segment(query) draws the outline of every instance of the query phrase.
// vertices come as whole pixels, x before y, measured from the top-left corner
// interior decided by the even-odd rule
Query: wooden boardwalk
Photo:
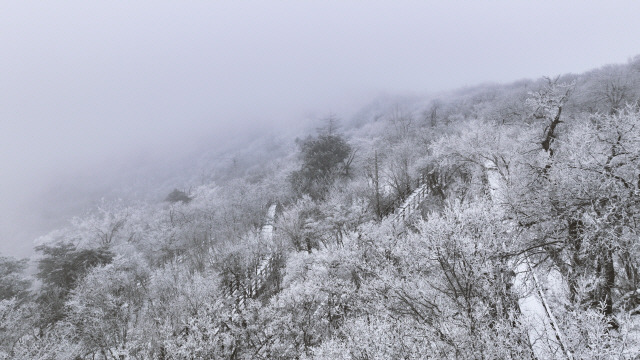
[[[558,324],[549,305],[541,285],[525,253],[525,255],[515,261],[517,274],[514,285],[523,293],[518,302],[522,314],[532,326],[528,333],[536,357],[540,359],[572,359],[571,354],[568,350]],[[261,259],[254,274],[248,274],[249,281],[248,285],[243,285],[238,282],[234,283],[229,290],[230,296],[234,298],[239,312],[245,305],[247,299],[257,297],[260,291],[265,287],[267,279],[271,278],[275,267],[275,260],[271,255]],[[420,205],[426,200],[429,194],[429,187],[423,175],[417,182],[417,186],[409,196],[389,215],[398,234],[405,232],[407,221],[420,209]],[[491,197],[498,206],[501,201],[500,188],[500,176],[495,167],[489,164],[485,166]],[[273,236],[277,205],[273,203],[269,208],[260,235],[266,240],[271,240]]]
[[[265,288],[268,279],[272,277],[274,271],[277,258],[272,255],[268,255],[261,258],[253,269],[250,269],[247,273],[248,282],[243,283],[239,281],[232,282],[225,290],[228,295],[237,305],[234,311],[242,310],[245,306],[248,299],[257,297],[261,291]],[[277,204],[273,203],[268,209],[263,226],[260,231],[260,237],[268,242],[272,241],[275,228],[275,221],[277,209]]]

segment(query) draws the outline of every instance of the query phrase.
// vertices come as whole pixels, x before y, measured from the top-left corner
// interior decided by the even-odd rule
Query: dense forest
[[[0,359],[507,359],[564,358],[581,359],[638,358],[640,351],[640,138],[640,57],[623,64],[610,65],[582,74],[521,81],[506,85],[489,84],[424,97],[380,98],[347,120],[328,115],[313,132],[297,139],[257,140],[235,155],[233,163],[210,168],[211,180],[201,186],[166,190],[167,197],[156,202],[107,201],[38,240],[33,259],[0,258]],[[525,300],[538,292],[554,335],[539,330]]]

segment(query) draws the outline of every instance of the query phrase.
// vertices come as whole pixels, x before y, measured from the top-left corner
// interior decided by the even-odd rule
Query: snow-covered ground
[[[530,326],[528,332],[529,338],[536,357],[543,359],[567,359],[569,356],[563,347],[562,334],[545,299],[544,291],[540,286],[533,269],[531,269],[527,259],[522,257],[516,268],[516,277],[514,283],[515,288],[519,296],[518,305],[526,323]]]

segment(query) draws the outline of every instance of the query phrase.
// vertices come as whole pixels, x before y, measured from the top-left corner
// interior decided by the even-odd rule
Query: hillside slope
[[[316,132],[300,136],[261,138],[221,158],[203,153],[195,163],[207,172],[197,183],[184,181],[184,196],[145,202],[104,201],[92,211],[38,240],[35,278],[23,274],[25,263],[1,257],[0,358],[215,359],[366,359],[482,358],[523,359],[540,357],[539,348],[546,345],[549,357],[585,359],[635,357],[639,348],[640,279],[637,228],[640,200],[640,58],[626,64],[607,66],[584,74],[501,85],[490,84],[427,97],[380,98],[347,120],[330,116],[318,124]],[[535,336],[523,302],[534,290],[517,287],[522,255],[528,258],[566,340],[559,348],[551,336]],[[399,207],[412,208],[399,219]],[[266,224],[273,236],[260,236]],[[500,190],[489,178],[500,178]]]

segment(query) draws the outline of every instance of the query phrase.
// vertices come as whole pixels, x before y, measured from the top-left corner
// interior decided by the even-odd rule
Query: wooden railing
[[[424,174],[418,178],[416,187],[413,191],[402,203],[397,206],[392,214],[391,214],[394,224],[399,225],[403,225],[415,211],[417,211],[426,198],[429,193],[429,187]]]
[[[248,299],[252,299],[258,297],[267,284],[269,279],[272,278],[275,269],[279,260],[279,256],[274,254],[269,254],[260,258],[256,261],[255,265],[248,269],[245,275],[245,281],[238,280],[230,282],[223,291],[236,303],[235,312],[244,308]],[[260,236],[269,243],[272,239],[274,230],[277,205],[275,202],[269,208],[265,218],[265,222],[260,231]]]

